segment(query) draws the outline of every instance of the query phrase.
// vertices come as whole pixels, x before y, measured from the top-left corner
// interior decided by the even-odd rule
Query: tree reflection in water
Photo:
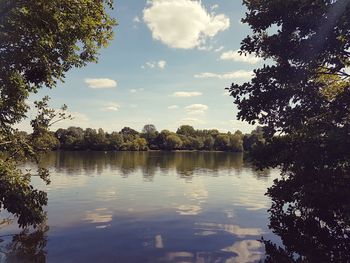
[[[72,152],[59,151],[50,153],[43,158],[42,165],[49,168],[57,172],[63,172],[72,175],[82,172],[86,174],[102,174],[106,169],[117,170],[126,177],[138,170],[141,171],[146,180],[151,180],[160,169],[165,174],[170,171],[175,170],[177,174],[186,177],[192,176],[194,172],[200,170],[204,172],[209,170],[211,175],[217,174],[223,170],[234,170],[239,173],[245,165],[243,158],[243,154],[239,153],[209,152],[104,152],[92,152],[94,151]],[[267,175],[260,174],[263,177]]]
[[[272,205],[269,211],[270,217],[270,229],[281,238],[283,244],[282,248],[270,241],[264,240],[266,248],[266,262],[350,262],[350,179],[349,174],[345,174],[341,169],[330,169],[326,167],[323,169],[309,169],[301,168],[294,172],[286,173],[283,179],[278,181],[269,189],[267,195],[271,197],[272,201]]]
[[[12,236],[12,240],[8,243],[4,241],[0,243],[1,254],[0,257],[0,262],[9,262],[34,263],[42,263],[46,262],[46,254],[45,248],[47,244],[47,233],[50,227],[44,225],[33,231],[28,230],[24,230],[19,234]]]

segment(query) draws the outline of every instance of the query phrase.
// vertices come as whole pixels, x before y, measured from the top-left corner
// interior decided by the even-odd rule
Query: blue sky
[[[253,68],[261,66],[262,62],[254,56],[240,56],[235,52],[239,49],[241,40],[250,32],[249,27],[240,23],[245,11],[240,1],[219,0],[215,1],[167,0],[120,0],[115,2],[115,8],[110,14],[118,20],[119,25],[115,29],[115,37],[107,49],[101,50],[98,64],[89,64],[86,68],[72,70],[67,74],[65,83],[61,83],[53,90],[43,89],[32,100],[49,94],[52,106],[57,108],[63,104],[67,104],[70,112],[75,116],[74,120],[61,122],[54,128],[73,126],[101,128],[107,131],[117,131],[126,125],[140,131],[144,124],[152,123],[160,130],[165,129],[174,130],[182,124],[189,124],[199,129],[214,128],[224,131],[234,131],[239,129],[245,132],[251,131],[253,127],[236,120],[237,111],[233,103],[233,98],[225,94],[225,87],[229,87],[232,82],[241,83],[250,79]]]

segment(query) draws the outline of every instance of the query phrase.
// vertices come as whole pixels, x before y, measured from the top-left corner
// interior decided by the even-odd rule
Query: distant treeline
[[[172,132],[167,130],[157,131],[153,124],[145,125],[141,133],[131,128],[127,127],[118,132],[107,133],[101,128],[97,130],[90,128],[84,129],[77,127],[70,127],[66,129],[59,129],[55,132],[49,135],[46,139],[54,149],[71,150],[101,150],[106,151],[110,150],[123,151],[170,150],[190,150],[213,151],[226,151],[239,152],[248,151],[258,143],[264,143],[262,127],[257,127],[251,134],[243,134],[241,131],[222,133],[215,129],[207,130],[195,130],[192,126],[184,125],[178,128],[176,132]]]

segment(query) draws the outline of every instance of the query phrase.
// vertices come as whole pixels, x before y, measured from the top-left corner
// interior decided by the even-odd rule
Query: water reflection
[[[3,237],[0,241],[0,262],[6,262],[13,263],[17,262],[30,263],[42,263],[46,262],[46,256],[47,234],[49,227],[45,225],[40,227],[36,231],[25,230],[18,234],[14,235],[8,235]]]
[[[258,228],[241,228],[240,226],[236,225],[221,224],[211,223],[198,223],[197,225],[199,230],[200,229],[207,233],[209,232],[213,234],[215,234],[219,232],[219,231],[223,231],[234,235],[243,238],[249,236],[259,236],[263,233],[262,229]]]
[[[259,262],[264,256],[264,245],[257,241],[263,235],[274,240],[267,227],[267,215],[266,210],[270,205],[270,201],[264,194],[277,173],[273,171],[256,172],[250,164],[245,162],[242,154],[185,152],[175,153],[153,152],[107,152],[58,152],[47,155],[43,162],[51,170],[52,182],[48,187],[38,181],[33,182],[40,188],[47,191],[49,195],[49,204],[47,208],[49,231],[43,236],[43,242],[39,242],[37,255],[45,255],[48,262],[211,262]],[[6,249],[15,251],[15,246],[7,246]],[[13,228],[4,233],[12,233]]]
[[[235,243],[231,246],[224,249],[223,250],[223,251],[232,252],[236,254],[237,256],[233,258],[231,258],[225,261],[225,263],[232,263],[253,262],[259,262],[262,257],[263,257],[263,252],[262,254],[261,250],[263,246],[260,241],[254,240],[244,240]]]
[[[58,171],[62,171],[68,174],[75,175],[83,173],[88,174],[102,174],[106,169],[119,170],[124,176],[128,176],[139,170],[142,171],[143,176],[149,180],[160,170],[164,172],[171,170],[175,170],[178,175],[185,177],[189,177],[193,175],[195,171],[201,170],[202,173],[210,172],[210,176],[218,175],[225,170],[234,170],[239,174],[244,167],[243,154],[239,154],[216,152],[212,153],[206,152],[86,152],[53,152],[48,154],[42,161],[42,166],[51,167]],[[257,172],[256,176],[262,178],[268,176],[268,170],[265,173]]]
[[[273,201],[270,211],[270,229],[281,238],[283,245],[279,245],[265,238],[264,242],[266,246],[267,257],[266,262],[350,262],[350,177],[336,171],[325,168],[314,170],[299,169],[297,173],[290,172],[287,177],[276,183],[268,192]]]

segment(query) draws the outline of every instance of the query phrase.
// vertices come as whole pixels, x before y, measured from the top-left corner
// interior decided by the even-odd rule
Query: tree
[[[121,135],[122,133],[125,142],[131,142],[137,138],[139,134],[137,131],[129,127],[124,127],[120,132]]]
[[[178,135],[173,133],[173,134],[168,135],[165,140],[165,147],[170,150],[175,150],[180,149],[182,145],[182,141],[179,137]]]
[[[97,133],[95,129],[90,128],[86,128],[84,132],[84,149],[88,149],[90,146],[95,144],[96,140]],[[57,132],[56,133],[57,135]]]
[[[155,126],[156,125],[151,124],[147,124],[143,127],[142,131],[143,133],[148,134],[153,134],[157,132],[157,130]]]
[[[253,123],[257,122],[264,127],[264,135],[265,143],[254,149],[253,156],[256,163],[260,168],[282,167],[282,179],[275,182],[267,194],[273,199],[271,221],[271,228],[276,233],[281,233],[281,237],[291,256],[298,252],[306,262],[314,262],[316,258],[329,259],[335,262],[349,260],[349,255],[338,253],[339,248],[348,248],[349,240],[349,206],[342,207],[345,211],[335,209],[329,213],[327,203],[334,203],[329,199],[336,198],[348,200],[350,195],[346,194],[341,198],[337,195],[337,191],[344,193],[343,186],[350,186],[350,120],[349,115],[350,93],[350,76],[347,70],[350,65],[350,2],[346,0],[305,1],[253,0],[244,0],[248,10],[243,22],[251,26],[253,34],[244,39],[241,46],[242,54],[251,53],[274,62],[255,70],[252,80],[243,84],[232,84],[230,91],[239,110],[237,118]],[[314,244],[317,238],[309,232],[302,234],[303,240],[312,243],[314,248],[320,248],[326,243],[329,233],[338,244],[326,246],[328,257],[322,257],[321,250],[314,250],[317,254],[312,255],[305,248],[305,242],[298,246],[290,243],[290,233],[286,225],[290,228],[297,225],[305,232],[309,226],[319,227],[318,233],[322,233],[322,245]],[[333,186],[328,190],[327,198],[323,193],[331,181]]]
[[[116,132],[112,132],[109,137],[109,141],[111,149],[114,150],[120,150],[123,143],[123,139],[122,135]]]
[[[232,134],[228,137],[230,137],[230,150],[236,152],[242,152],[243,150],[243,139],[240,133],[234,133],[236,134]]]
[[[156,141],[156,145],[160,148],[158,149],[165,149],[167,148],[166,144],[166,140],[167,136],[171,134],[172,133],[168,130],[162,130],[158,135],[155,141]]]
[[[157,143],[156,141],[158,134],[158,132],[155,126],[156,125],[150,124],[146,124],[143,128],[141,137],[142,136],[148,143],[148,147],[151,149],[156,149],[158,148],[156,144]]]
[[[53,123],[67,117],[61,112],[56,112],[49,108],[47,98],[36,104],[38,115],[31,123],[33,128],[33,134],[31,140],[22,140],[13,126],[24,119],[29,108],[26,101],[30,93],[36,92],[43,87],[54,88],[57,82],[63,80],[67,71],[74,67],[82,67],[88,63],[97,61],[97,51],[106,45],[112,37],[112,28],[115,24],[115,20],[110,17],[106,11],[107,6],[112,7],[112,0],[78,0],[73,2],[66,0],[55,0],[51,1],[37,0],[27,1],[0,1],[0,8],[0,133],[0,206],[18,217],[18,222],[21,227],[32,225],[36,226],[44,220],[43,206],[47,203],[46,193],[34,189],[30,183],[30,174],[24,174],[17,168],[18,160],[29,159],[38,161],[41,152],[45,152],[46,148],[38,147],[33,143],[46,134]],[[38,175],[45,179],[48,174],[46,170],[39,168]]]
[[[214,146],[215,141],[214,141],[213,137],[209,136],[205,138],[204,141],[204,149],[207,150],[212,150]]]
[[[196,131],[195,130],[192,126],[188,125],[183,125],[179,127],[176,133],[181,135],[188,136],[195,136]]]
[[[253,123],[257,122],[264,127],[264,136],[266,140],[265,150],[273,154],[267,154],[262,151],[258,151],[257,162],[262,167],[278,166],[283,163],[285,169],[295,166],[295,162],[312,167],[326,165],[336,167],[344,167],[342,173],[347,171],[347,164],[350,157],[350,151],[348,134],[350,130],[350,122],[348,106],[350,102],[350,76],[346,71],[350,64],[350,6],[349,1],[340,0],[336,1],[330,0],[316,3],[310,0],[304,1],[252,1],[248,0],[244,2],[248,9],[247,14],[243,21],[251,26],[254,33],[243,40],[241,48],[243,53],[252,53],[265,59],[271,59],[275,62],[255,70],[252,80],[243,84],[233,84],[230,89],[232,95],[239,110],[237,118]],[[276,30],[267,30],[274,26]],[[279,134],[284,136],[275,136]]]
[[[148,149],[147,146],[147,141],[143,138],[138,138],[133,141],[131,146],[131,150],[136,151],[146,151]]]
[[[318,123],[331,121],[337,113],[339,119],[348,113],[343,104],[348,100],[349,87],[349,75],[345,72],[345,68],[350,65],[349,58],[350,54],[349,31],[349,2],[342,0],[335,1],[329,0],[316,4],[312,1],[252,1],[248,0],[244,2],[248,9],[247,17],[241,21],[252,26],[254,34],[244,39],[241,47],[242,53],[253,53],[266,59],[273,59],[275,63],[256,70],[255,75],[251,81],[241,85],[233,84],[230,89],[231,94],[234,98],[239,110],[238,117],[251,123],[258,122],[265,127],[266,134],[270,139],[276,132],[288,134],[296,133],[306,127],[313,128]],[[343,82],[344,86],[331,101],[323,93],[330,86],[319,81],[320,76],[339,76],[338,82]],[[277,27],[276,32],[269,33],[268,29],[273,26]],[[332,127],[327,126],[321,129],[328,129]],[[333,127],[337,127],[338,123],[334,123]],[[307,17],[312,16],[312,21]]]
[[[254,148],[265,144],[264,134],[263,129],[263,127],[259,126],[250,133],[252,134],[248,134],[244,135],[243,142],[243,147],[245,151],[249,151],[249,152],[253,151]]]
[[[230,136],[226,134],[220,134],[216,137],[215,141],[214,146],[216,150],[219,150],[224,151],[229,149],[230,145]]]

